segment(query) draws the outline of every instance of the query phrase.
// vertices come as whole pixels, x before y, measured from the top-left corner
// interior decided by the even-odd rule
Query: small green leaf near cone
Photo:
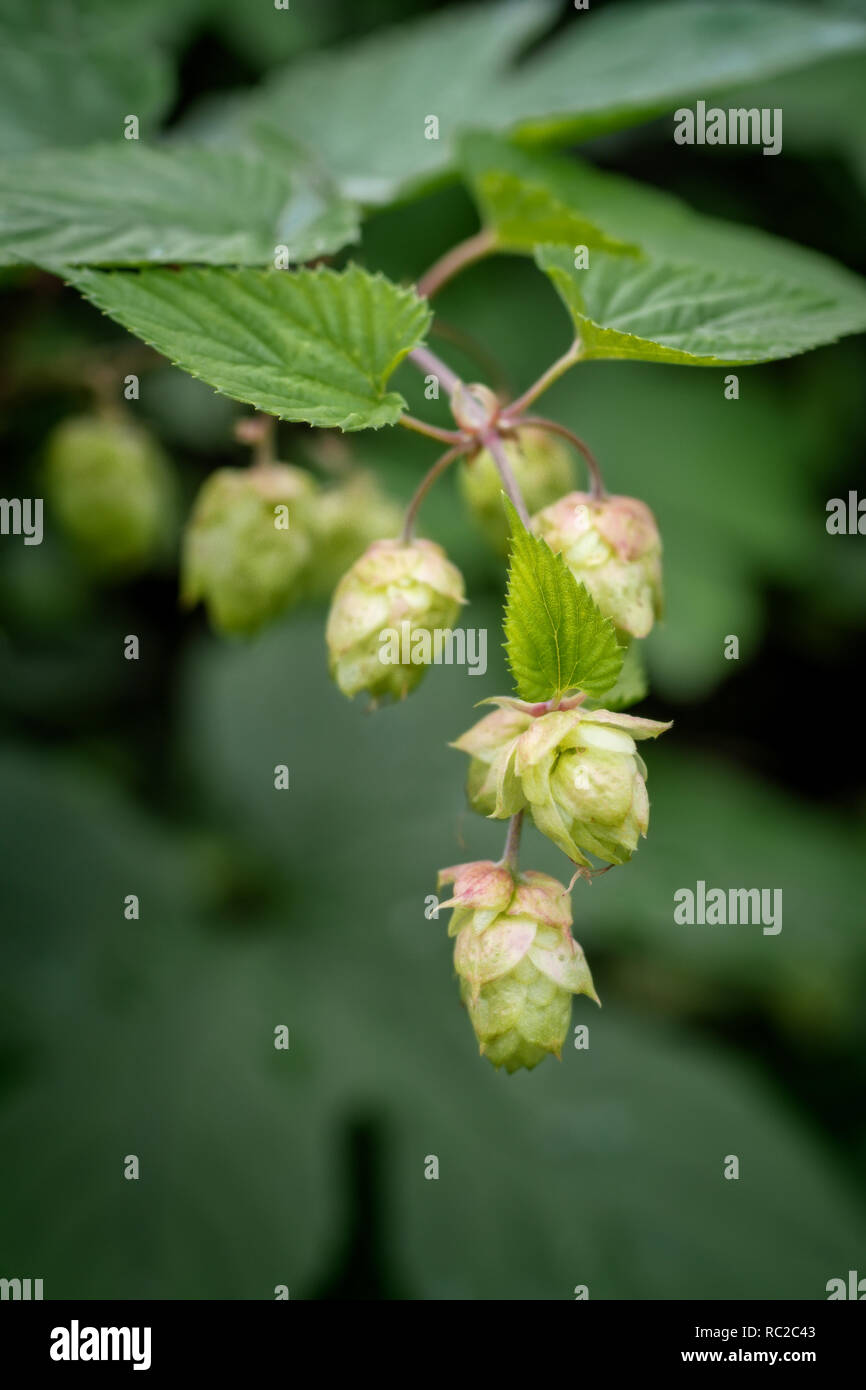
[[[554,554],[549,545],[524,528],[511,502],[504,499],[513,534],[504,625],[507,655],[520,698],[536,702],[557,698],[576,688],[590,695],[600,695],[617,681],[624,657],[612,622],[602,614],[586,588],[578,584],[562,557]]]

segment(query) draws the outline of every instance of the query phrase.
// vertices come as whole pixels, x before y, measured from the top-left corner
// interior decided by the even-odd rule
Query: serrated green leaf
[[[645,225],[640,215],[623,226],[617,215],[616,198],[605,198],[605,192],[630,182],[599,171],[586,162],[524,149],[496,135],[472,132],[462,138],[459,145],[461,167],[475,199],[483,225],[495,234],[497,249],[532,253],[539,243],[582,244],[620,254],[640,256]]]
[[[324,268],[292,272],[187,268],[177,271],[155,268],[135,272],[69,271],[65,277],[97,306],[192,375],[225,394],[280,418],[350,431],[396,423],[406,404],[402,397],[385,389],[393,370],[422,339],[430,321],[430,308],[412,292],[352,265],[343,273]]]
[[[0,163],[0,265],[29,260],[48,266],[191,262],[240,265],[273,265],[276,246],[287,245],[292,264],[337,251],[358,236],[357,212],[307,162],[284,153],[278,162],[252,152],[175,147],[156,149],[134,142],[117,141],[79,151],[48,151]]]
[[[646,669],[638,642],[631,641],[625,651],[621,670],[617,679],[611,688],[601,694],[595,699],[591,699],[586,702],[587,708],[602,708],[610,710],[624,710],[638,703],[646,697],[649,687]]]
[[[533,253],[540,243],[585,244],[588,248],[702,269],[763,276],[811,285],[840,300],[863,293],[863,281],[823,255],[766,232],[701,214],[667,191],[598,168],[578,158],[523,149],[497,136],[472,133],[460,142],[461,162],[485,225],[495,232],[501,249]]]
[[[536,253],[537,264],[549,275],[571,315],[585,358],[631,359],[702,366],[754,363],[792,356],[866,327],[866,294],[853,276],[854,293],[844,302],[819,288],[764,276],[685,267],[662,261],[640,261],[593,252],[587,269],[575,269],[572,249],[564,246],[542,246]]]
[[[506,651],[519,696],[527,701],[544,701],[576,689],[595,696],[612,687],[619,675],[624,657],[610,619],[604,617],[584,586],[578,584],[562,557],[553,553],[546,543],[525,529],[510,501],[505,500],[512,533],[504,625]]]
[[[501,249],[534,251],[581,327],[586,355],[626,357],[685,362],[755,361],[791,355],[866,327],[866,286],[858,277],[816,253],[761,232],[701,216],[670,195],[575,160],[521,150],[493,136],[473,135],[462,141],[462,158],[485,225],[494,231]],[[570,249],[537,248],[544,241],[589,248],[589,269],[575,270]],[[613,256],[623,261],[617,269],[608,263]]]

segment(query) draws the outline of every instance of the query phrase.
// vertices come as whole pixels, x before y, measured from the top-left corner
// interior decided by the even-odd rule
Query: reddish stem
[[[423,478],[411,500],[407,510],[401,539],[403,544],[408,544],[412,541],[417,514],[426,495],[435,482],[457,458],[466,452],[471,445],[471,441],[463,440],[441,455]]]
[[[587,444],[571,430],[557,422],[539,416],[523,416],[511,423],[518,425],[530,425],[556,434],[568,440],[580,451],[587,463],[591,477],[591,494],[594,499],[601,500],[607,497],[600,467],[597,460]]]
[[[418,281],[416,287],[418,294],[429,299],[448,281],[461,270],[467,266],[483,258],[494,250],[496,242],[495,235],[491,230],[485,228],[456,245],[443,255]]]

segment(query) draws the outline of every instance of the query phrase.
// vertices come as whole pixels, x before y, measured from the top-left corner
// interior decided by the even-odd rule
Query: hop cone
[[[647,769],[636,748],[636,740],[658,737],[671,724],[603,710],[585,710],[579,705],[534,717],[519,701],[503,700],[500,707],[457,740],[454,746],[470,754],[469,796],[474,810],[502,819],[528,808],[535,825],[577,864],[588,866],[587,852],[611,864],[626,863],[649,828],[649,803],[645,782]]]
[[[335,590],[326,630],[330,671],[339,688],[350,697],[365,690],[375,698],[403,698],[421,680],[426,666],[411,659],[413,637],[453,627],[463,601],[464,589],[461,573],[447,558],[443,549],[432,541],[415,539],[407,545],[398,540],[377,540],[345,574]],[[387,634],[397,634],[400,651],[405,647],[410,660],[388,661]]]
[[[67,419],[52,432],[46,447],[46,492],[58,522],[93,573],[106,577],[118,577],[141,572],[167,548],[176,520],[175,484],[168,461],[155,440],[138,426],[123,419],[84,416]]]
[[[651,510],[640,500],[619,495],[596,500],[588,493],[572,492],[540,511],[532,520],[533,528],[557,554],[561,552],[575,578],[586,586],[601,610],[624,633],[641,639],[649,633],[662,608],[661,539]]]
[[[184,539],[181,563],[181,599],[188,606],[203,600],[216,629],[228,634],[251,634],[286,608],[301,593],[306,566],[310,560],[309,515],[316,491],[316,483],[308,472],[285,464],[264,464],[245,469],[220,468],[208,478],[198,494]]]
[[[505,441],[504,448],[518,486],[530,513],[536,512],[569,491],[574,482],[574,470],[571,454],[565,445],[545,431],[531,426],[527,426],[520,430],[518,437]],[[464,499],[493,547],[502,554],[507,553],[509,532],[508,524],[502,503],[502,483],[492,455],[485,449],[461,465],[459,472],[459,486]]]
[[[448,935],[455,937],[454,961],[461,989],[481,1051],[497,1068],[503,1065],[510,1074],[521,1067],[531,1069],[549,1053],[559,1056],[569,1028],[573,994],[585,994],[599,1003],[583,952],[572,936],[569,894],[562,884],[543,873],[527,872],[514,875],[509,868],[482,860],[441,871],[438,884],[454,883],[454,896],[443,905],[453,908]]]

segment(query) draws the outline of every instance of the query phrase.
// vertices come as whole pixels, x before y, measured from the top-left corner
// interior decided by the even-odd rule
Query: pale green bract
[[[647,770],[634,741],[657,737],[672,725],[607,710],[587,710],[578,703],[537,715],[519,701],[504,699],[493,702],[500,705],[452,745],[471,756],[468,793],[474,809],[500,820],[528,810],[536,826],[579,866],[589,866],[589,853],[613,865],[629,860],[649,825],[649,804],[645,784]]]

